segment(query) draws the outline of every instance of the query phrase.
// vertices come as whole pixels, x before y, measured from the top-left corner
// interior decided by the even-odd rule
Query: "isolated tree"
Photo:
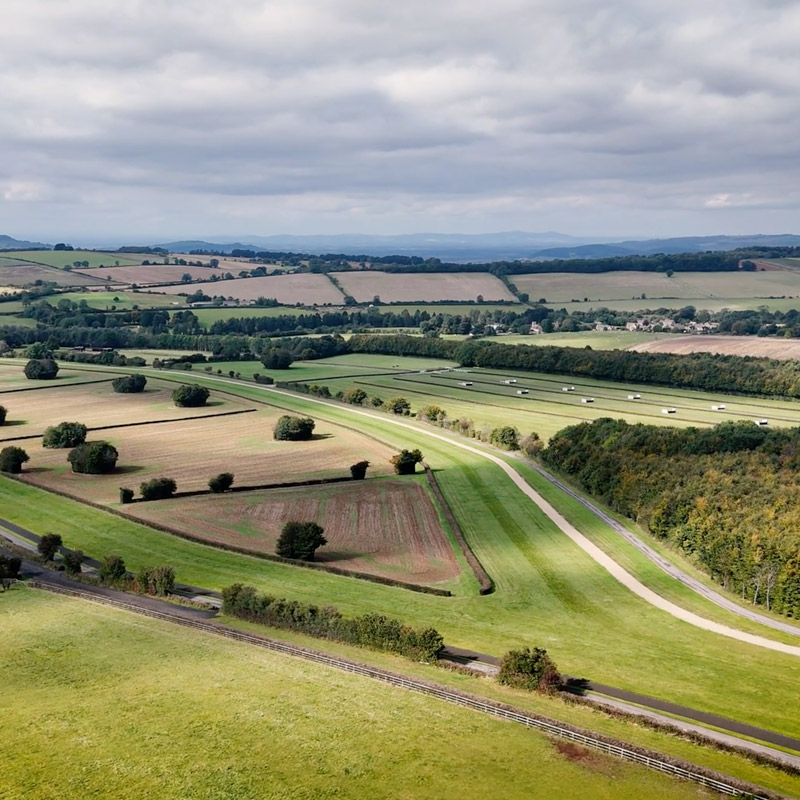
[[[386,401],[386,410],[397,415],[401,415],[408,416],[410,412],[410,403],[406,398],[399,396],[395,396]]]
[[[83,474],[109,474],[114,471],[119,455],[117,449],[110,443],[103,441],[87,442],[79,445],[71,450],[67,457],[73,472]]]
[[[501,426],[492,430],[489,439],[490,443],[498,447],[508,450],[520,450],[519,439],[519,432],[514,426]]]
[[[396,474],[403,475],[414,474],[416,468],[416,464],[423,460],[423,455],[419,449],[410,450],[404,449],[402,451],[391,458],[390,460],[394,467]]]
[[[367,393],[359,387],[354,387],[347,390],[343,393],[342,400],[347,403],[357,405],[362,405],[367,398]]]
[[[7,409],[3,406],[0,405],[0,426],[5,424],[5,423],[7,416]]]
[[[0,553],[0,586],[4,591],[10,586],[12,582],[18,578],[21,566],[21,559],[16,556],[6,556]]]
[[[140,374],[132,374],[116,378],[112,382],[113,391],[117,393],[138,393],[143,391],[147,383],[146,377]]]
[[[289,369],[294,360],[291,352],[283,348],[270,348],[262,353],[261,362],[266,369]]]
[[[173,496],[177,488],[177,485],[174,479],[163,477],[159,477],[140,484],[140,491],[143,499],[148,501],[153,500],[166,499]]]
[[[122,557],[114,554],[110,554],[102,559],[98,571],[98,577],[102,583],[114,583],[123,580],[127,574],[125,563]]]
[[[500,683],[532,691],[534,690],[551,691],[559,687],[561,683],[561,677],[555,665],[544,649],[526,647],[520,650],[510,650],[503,656],[497,678]]]
[[[132,489],[125,487],[120,487],[119,493],[120,503],[123,504],[128,504],[132,502],[134,497],[134,492]]]
[[[215,493],[222,493],[228,491],[231,487],[234,481],[234,474],[227,472],[223,472],[210,479],[208,483],[210,490]]]
[[[24,369],[25,377],[31,380],[37,380],[54,379],[57,375],[59,368],[55,361],[51,358],[44,358],[40,359],[32,359],[28,361]]]
[[[63,561],[65,572],[69,575],[77,575],[81,573],[81,567],[86,558],[83,552],[79,550],[67,550],[63,556]]]
[[[284,558],[310,561],[314,560],[315,552],[319,547],[324,545],[328,542],[323,535],[324,529],[315,522],[305,522],[289,521],[283,527],[276,546],[276,554]]]
[[[363,460],[365,461],[360,461],[350,466],[351,477],[355,480],[363,480],[365,477],[367,469],[370,465],[369,461]]]
[[[59,548],[63,545],[61,534],[50,533],[43,535],[37,545],[37,550],[42,557],[47,561],[52,561]]]
[[[57,425],[49,427],[45,430],[42,440],[42,446],[46,448],[73,448],[85,442],[88,429],[84,424],[77,422],[62,422]]]
[[[14,446],[10,446],[0,450],[0,471],[12,474],[18,474],[22,472],[22,465],[30,460],[28,454],[21,448]]]
[[[309,440],[312,436],[315,425],[314,419],[309,418],[304,418],[287,415],[283,415],[278,420],[273,430],[274,439],[279,440],[299,441],[300,440]]]
[[[172,398],[176,406],[181,407],[200,407],[205,405],[210,395],[209,390],[196,384],[191,385],[185,384],[175,389],[172,394]]]

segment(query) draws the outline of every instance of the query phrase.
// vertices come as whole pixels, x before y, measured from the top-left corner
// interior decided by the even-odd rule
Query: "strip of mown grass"
[[[505,797],[683,798],[708,796],[695,786],[602,755],[571,749],[565,752],[541,734],[435,700],[324,667],[89,603],[16,589],[0,597],[0,666],[5,682],[0,704],[5,728],[15,732],[2,746],[6,769],[0,771],[0,795],[32,799],[141,796],[212,798],[296,797],[377,798],[457,796],[465,798]]]

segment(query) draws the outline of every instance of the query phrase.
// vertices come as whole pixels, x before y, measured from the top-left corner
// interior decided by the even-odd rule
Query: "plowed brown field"
[[[642,352],[685,354],[700,352],[728,355],[764,357],[783,360],[800,359],[800,340],[771,337],[741,336],[720,336],[706,335],[690,336],[673,336],[663,339],[639,344],[629,349]]]
[[[421,478],[405,477],[363,481],[351,483],[187,498],[131,505],[125,510],[140,519],[168,525],[185,530],[198,538],[272,554],[281,528],[287,520],[315,521],[324,528],[328,544],[317,552],[317,561],[338,567],[416,583],[436,583],[458,576],[459,567],[441,523],[433,500]]]
[[[261,409],[252,413],[116,429],[90,434],[89,440],[108,440],[120,453],[117,471],[111,475],[93,476],[72,474],[66,460],[67,450],[45,450],[37,440],[24,442],[24,448],[30,456],[23,479],[42,486],[68,492],[100,503],[117,503],[119,486],[127,486],[137,491],[140,483],[153,477],[166,476],[176,480],[179,490],[206,489],[209,478],[223,471],[233,472],[238,485],[255,485],[349,475],[349,465],[364,458],[372,463],[370,474],[390,474],[389,459],[395,451],[348,429],[320,422],[315,431],[315,439],[305,442],[277,442],[272,437],[272,427],[282,411]],[[76,409],[66,417],[91,422]]]

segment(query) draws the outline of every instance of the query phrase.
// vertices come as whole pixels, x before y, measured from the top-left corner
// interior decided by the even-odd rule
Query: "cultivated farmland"
[[[0,393],[12,390],[28,390],[39,387],[52,391],[74,384],[90,381],[104,380],[108,377],[90,371],[82,372],[80,370],[70,371],[61,370],[55,379],[39,380],[30,380],[25,377],[23,370],[24,362],[0,364]],[[0,403],[9,406],[13,402],[10,397],[32,397],[34,394],[26,392],[16,392],[4,398]]]
[[[59,286],[99,286],[101,282],[88,276],[75,274],[70,272],[52,267],[31,263],[18,262],[9,264],[0,262],[0,284],[17,287],[33,284],[37,280],[53,283]]]
[[[702,352],[726,355],[764,357],[783,360],[800,359],[800,340],[773,337],[735,336],[723,336],[709,335],[691,336],[675,336],[637,344],[630,349],[642,352],[651,352],[685,354],[696,352]]]
[[[475,301],[479,295],[487,302],[501,300],[516,301],[515,297],[501,281],[489,273],[416,273],[412,274],[390,273],[370,270],[338,273],[331,273],[346,294],[350,295],[360,302],[371,302],[376,295],[383,302],[444,301]]]
[[[144,286],[148,285],[181,281],[184,275],[188,273],[194,281],[211,280],[212,276],[222,279],[225,271],[208,267],[185,266],[173,265],[156,264],[152,265],[108,266],[102,268],[84,269],[74,269],[73,274],[78,273],[96,280],[117,285],[130,285],[135,284]]]
[[[700,789],[649,770],[578,748],[560,746],[542,734],[417,694],[318,665],[103,606],[17,588],[0,597],[0,665],[5,687],[0,703],[8,735],[2,753],[15,767],[0,772],[0,796],[44,800],[57,796],[63,800],[109,800],[131,796],[217,800],[224,798],[339,798],[343,800],[446,797],[456,786],[463,800],[593,797],[602,800],[629,796],[645,800],[672,800],[707,797]]]
[[[311,479],[349,476],[349,465],[361,460],[372,461],[371,475],[389,474],[392,468],[388,461],[394,451],[353,431],[328,424],[318,424],[312,440],[303,442],[273,441],[272,429],[281,412],[271,409],[260,409],[255,412],[222,417],[201,417],[196,419],[107,430],[89,436],[90,440],[102,439],[111,442],[120,453],[116,473],[101,476],[73,474],[68,468],[65,451],[43,449],[38,442],[27,442],[25,447],[31,459],[23,479],[41,486],[62,490],[96,502],[113,503],[117,502],[120,483],[136,488],[141,482],[157,476],[175,477],[180,491],[206,489],[209,478],[223,471],[234,473],[238,485],[259,485]],[[81,421],[92,427],[92,418],[82,414]],[[174,409],[178,412],[190,409]]]
[[[29,250],[4,252],[3,257],[17,259],[22,262],[39,264],[61,269],[67,266],[73,267],[75,262],[81,262],[88,261],[90,267],[133,264],[139,264],[143,259],[149,257],[132,254],[125,255],[117,253],[80,250]]]
[[[291,520],[314,521],[323,526],[328,544],[316,553],[316,562],[415,583],[438,583],[457,577],[459,567],[423,476],[397,478],[369,479],[352,483],[196,497],[133,505],[128,511],[137,518],[179,528],[200,539],[272,554],[283,523]]]
[[[311,273],[295,273],[286,275],[238,279],[230,281],[207,283],[169,285],[158,287],[159,292],[170,294],[190,294],[199,290],[210,296],[219,296],[241,300],[255,300],[261,297],[276,299],[279,303],[290,305],[298,303],[306,305],[341,304],[344,298],[342,294],[332,282],[324,275]]]

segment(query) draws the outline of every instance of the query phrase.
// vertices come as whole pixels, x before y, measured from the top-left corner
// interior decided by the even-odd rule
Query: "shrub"
[[[519,440],[519,432],[514,426],[501,426],[492,430],[489,437],[490,443],[503,449],[515,451],[520,449]]]
[[[510,650],[503,656],[497,678],[500,683],[528,690],[552,691],[561,685],[561,677],[556,667],[544,649],[526,647],[521,650]]]
[[[22,472],[22,464],[30,460],[28,454],[21,448],[14,446],[9,446],[0,450],[0,471],[12,474],[18,474]]]
[[[283,527],[276,546],[276,552],[280,557],[300,560],[313,561],[316,550],[328,542],[323,535],[324,529],[314,522],[305,522],[289,521]]]
[[[28,361],[24,369],[24,373],[27,379],[36,380],[54,379],[57,375],[59,368],[55,361],[51,358],[36,358]]]
[[[403,449],[400,453],[393,456],[390,460],[394,467],[396,474],[400,475],[415,474],[416,464],[423,460],[423,455],[419,449],[411,450]]]
[[[231,487],[234,481],[234,474],[225,471],[210,479],[208,483],[210,490],[215,493],[222,493],[228,491]]]
[[[528,457],[533,458],[539,455],[544,447],[544,443],[536,432],[533,432],[520,441],[520,448]]]
[[[0,553],[0,585],[4,590],[10,586],[12,581],[18,578],[21,567],[21,558],[14,556],[6,556]]]
[[[104,441],[82,443],[71,450],[67,457],[73,472],[84,474],[108,474],[114,471],[118,458],[118,452],[114,446]]]
[[[134,492],[132,489],[124,487],[120,487],[119,494],[120,504],[128,504],[132,502],[134,497]]]
[[[169,566],[160,566],[156,567],[145,567],[140,570],[136,577],[136,581],[139,592],[162,597],[173,593],[175,582],[175,576],[173,568]]]
[[[6,420],[7,414],[7,410],[4,406],[0,406],[0,425],[4,425]]]
[[[311,438],[316,423],[310,418],[304,418],[288,415],[284,415],[279,418],[273,430],[274,439],[279,440],[288,440],[292,441],[307,440]]]
[[[440,407],[436,405],[429,405],[422,408],[418,411],[417,416],[419,419],[427,421],[433,424],[440,424],[446,417],[446,412]]]
[[[365,460],[356,463],[350,466],[351,477],[355,480],[363,480],[365,477],[367,469],[370,465],[370,462]]]
[[[63,557],[63,561],[65,572],[69,575],[77,575],[81,573],[81,567],[86,558],[83,552],[79,550],[72,551],[68,550]]]
[[[172,497],[177,488],[177,484],[173,479],[164,477],[158,477],[142,483],[139,487],[143,500],[153,500],[166,499]]]
[[[42,557],[47,561],[52,561],[59,548],[62,544],[62,538],[60,534],[51,533],[43,535],[37,545],[37,550]]]
[[[290,351],[282,348],[271,348],[262,354],[261,362],[266,369],[289,369],[294,360]]]
[[[410,413],[410,403],[406,398],[399,396],[395,396],[386,401],[386,405],[385,406],[386,410],[397,415],[401,415],[408,416]]]
[[[344,392],[341,399],[347,403],[357,405],[362,405],[368,397],[367,393],[359,387],[353,387]]]
[[[210,394],[209,390],[196,384],[192,385],[185,384],[175,389],[172,394],[172,398],[176,406],[181,407],[200,407],[205,405],[208,399]]]
[[[73,448],[85,442],[86,437],[88,430],[84,424],[76,422],[62,422],[57,425],[49,427],[45,430],[42,440],[42,446],[46,448]]]
[[[101,583],[117,583],[123,580],[127,577],[127,570],[122,556],[112,554],[107,556],[102,559],[98,572],[98,577]]]
[[[117,393],[139,393],[143,391],[147,383],[146,377],[140,374],[133,374],[116,378],[112,382],[113,391]]]

